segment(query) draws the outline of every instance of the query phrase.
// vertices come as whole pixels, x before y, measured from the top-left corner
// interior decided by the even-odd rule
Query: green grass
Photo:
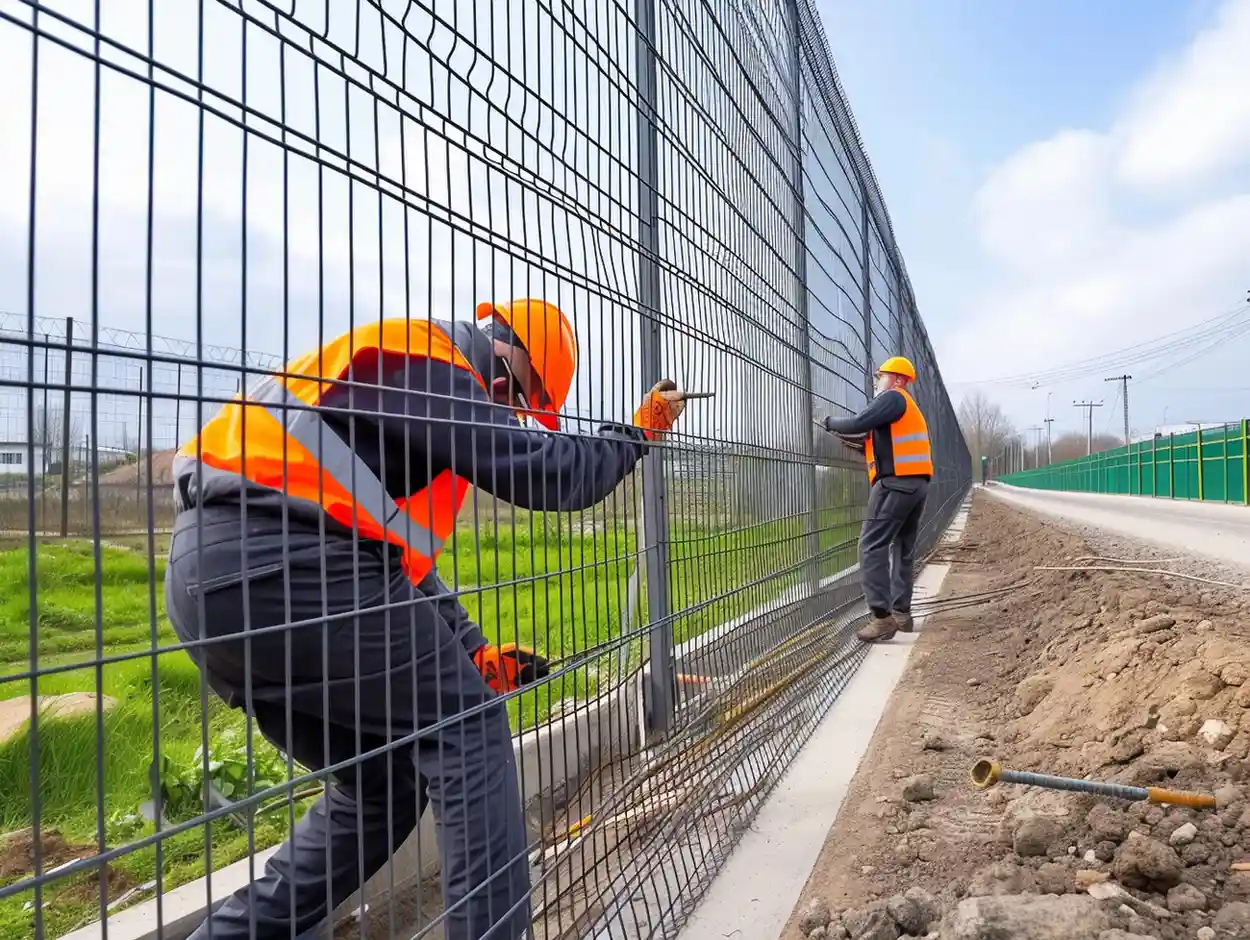
[[[199,672],[184,652],[170,651],[100,666],[96,656],[152,650],[153,614],[158,647],[176,643],[163,609],[164,558],[149,566],[145,538],[100,547],[99,560],[90,542],[44,543],[36,546],[38,667],[75,666],[38,679],[39,695],[84,691],[103,693],[117,702],[103,717],[103,749],[96,714],[41,720],[38,753],[40,821],[72,843],[97,846],[102,817],[106,848],[123,845],[153,830],[128,818],[151,796],[148,771],[155,752],[179,766],[194,766],[205,722],[213,742],[245,731],[244,718],[210,695],[203,699]],[[567,518],[521,514],[516,525],[493,531],[462,529],[440,558],[439,570],[447,584],[462,590],[465,607],[493,642],[519,641],[558,661],[594,649],[604,650],[603,663],[617,656],[609,646],[619,634],[636,547],[636,533],[623,527],[587,532],[571,527]],[[781,595],[806,576],[809,551],[803,521],[795,518],[719,531],[674,523],[670,547],[670,595],[678,641],[683,641]],[[29,696],[30,640],[29,551],[24,545],[0,552],[0,700]],[[29,827],[32,819],[30,740],[25,732],[0,746],[0,834]],[[530,726],[546,717],[558,700],[595,695],[604,672],[593,662],[511,702],[513,728]],[[57,881],[44,892],[46,928],[53,937],[98,917],[98,890],[89,876]],[[205,874],[205,831],[197,829],[163,842],[163,891]],[[853,562],[856,523],[840,511],[822,514],[819,543],[824,576]],[[128,853],[110,867],[110,896],[157,876],[155,847]],[[212,826],[212,866],[218,868],[249,854],[247,833],[223,821]],[[0,901],[0,938],[33,937],[30,892]],[[265,848],[284,838],[289,820],[284,808],[257,823],[254,847]],[[256,756],[271,763],[281,758],[256,735]],[[638,602],[644,620],[647,601],[645,589]],[[635,664],[641,643],[631,644]]]

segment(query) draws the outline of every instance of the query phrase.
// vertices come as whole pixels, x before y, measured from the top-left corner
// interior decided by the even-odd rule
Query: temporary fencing
[[[0,936],[182,940],[213,905],[267,872],[250,915],[216,922],[214,937],[384,937],[514,935],[527,920],[536,938],[672,936],[864,654],[853,633],[865,613],[855,576],[856,542],[867,490],[862,460],[814,424],[868,403],[875,363],[900,352],[913,360],[936,459],[920,549],[931,547],[970,487],[971,466],[873,174],[809,2],[382,0],[170,0],[111,5],[16,0],[0,7],[0,66],[10,104],[0,116],[0,167],[9,183],[0,268],[0,393],[15,473],[5,475],[0,574]],[[437,563],[445,595],[367,596],[373,570],[394,559],[348,536],[307,538],[285,511],[235,504],[213,524],[257,533],[232,576],[166,580],[174,513],[171,454],[229,400],[337,336],[385,318],[473,322],[477,303],[531,296],[555,302],[572,320],[581,357],[561,432],[527,440],[550,460],[505,481],[480,472]],[[691,402],[677,429],[622,479],[584,466],[601,423],[623,422],[660,377],[717,397]],[[473,635],[463,611],[494,645],[516,642],[548,657],[551,674],[497,699],[463,674],[468,646],[433,638]],[[462,473],[503,433],[454,413],[439,432],[475,443]],[[428,422],[386,483],[430,472]],[[304,833],[301,885],[272,880],[290,868],[274,850],[294,830]],[[506,705],[525,833],[517,843],[510,763],[497,735]],[[193,635],[174,630],[167,605],[201,604]],[[178,536],[197,559],[216,551],[203,523]],[[595,504],[568,491],[593,476],[612,491]],[[379,412],[361,407],[338,416],[355,437]],[[565,477],[546,501],[531,494],[561,466]],[[271,916],[294,902],[301,920]]]
[[[1002,482],[1033,489],[1146,496],[1250,504],[1250,488],[1248,484],[1247,440],[1250,421],[1243,421],[1201,426],[1188,433],[1157,434],[1148,440],[1134,441],[1126,446],[1047,466],[1004,476]]]

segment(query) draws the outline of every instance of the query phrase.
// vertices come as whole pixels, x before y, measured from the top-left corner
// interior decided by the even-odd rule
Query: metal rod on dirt
[[[988,789],[999,783],[1007,783],[1108,796],[1135,802],[1144,801],[1158,804],[1182,806],[1199,809],[1216,809],[1215,796],[1155,787],[1140,787],[1005,769],[996,761],[982,759],[975,763],[971,772],[972,784],[981,789]]]

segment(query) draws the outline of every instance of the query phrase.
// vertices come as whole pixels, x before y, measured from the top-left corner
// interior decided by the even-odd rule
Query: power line
[[[1116,367],[1165,360],[1161,368],[1147,377],[1151,378],[1182,364],[1175,359],[1176,353],[1197,350],[1183,360],[1188,362],[1223,342],[1250,331],[1250,305],[1240,304],[1235,307],[1190,327],[1089,358],[1077,360],[1049,369],[972,381],[949,382],[953,385],[998,385],[1035,387],[1083,378]]]

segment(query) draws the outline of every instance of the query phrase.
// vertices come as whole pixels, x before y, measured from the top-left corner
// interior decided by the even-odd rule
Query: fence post
[[[1169,465],[1168,469],[1169,475],[1169,498],[1176,499],[1175,486],[1175,456],[1174,452],[1175,446],[1175,436],[1174,432],[1169,432]]]
[[[804,149],[802,77],[802,57],[797,0],[789,0],[786,8],[790,18],[791,74],[793,85],[793,116],[792,129],[794,134],[793,167],[796,301],[801,327],[803,402],[801,421],[809,464],[808,481],[810,492],[808,551],[810,557],[809,576],[812,594],[819,593],[821,577],[820,541],[821,527],[819,498],[816,468],[816,433],[824,433],[814,430],[814,383],[811,353],[810,315],[806,271],[806,215],[803,155]]]
[[[70,490],[70,451],[72,360],[73,332],[74,320],[70,316],[66,321],[66,339],[65,366],[61,436],[62,451],[61,474],[61,511],[60,534],[62,538],[68,537]]]
[[[1228,504],[1230,490],[1229,481],[1229,436],[1230,428],[1226,423],[1222,430],[1223,483],[1223,501]]]
[[[145,378],[148,367],[144,366],[140,369],[139,380],[138,413],[136,455],[136,510],[139,514],[139,527],[142,528],[144,521],[144,511],[142,495],[142,473],[143,467],[142,450],[143,428],[143,405],[144,401],[143,394],[146,383]]]
[[[1247,449],[1247,444],[1250,439],[1250,420],[1242,418],[1241,425],[1242,484],[1243,488],[1243,504],[1250,505],[1250,453]]]
[[[863,305],[863,338],[865,349],[865,367],[864,390],[868,400],[872,401],[874,390],[874,374],[871,299],[872,294],[871,279],[871,261],[869,255],[871,244],[869,230],[871,219],[868,209],[868,195],[862,179],[859,183],[861,202],[862,244],[862,257],[861,274],[863,281],[862,289]]]
[[[1202,443],[1202,429],[1199,425],[1196,432],[1197,479],[1197,497],[1199,501],[1204,500],[1204,479],[1203,466]]]
[[[655,108],[657,93],[657,68],[655,52],[656,23],[655,0],[636,0],[636,66],[639,97],[637,119],[639,164],[638,169],[639,242],[640,376],[644,392],[662,377],[661,327],[658,318],[660,304],[658,216],[658,135]],[[647,730],[653,739],[667,735],[673,724],[675,689],[673,626],[671,618],[669,571],[669,525],[664,469],[664,448],[652,446],[644,459],[642,488],[648,612],[650,631]]]

